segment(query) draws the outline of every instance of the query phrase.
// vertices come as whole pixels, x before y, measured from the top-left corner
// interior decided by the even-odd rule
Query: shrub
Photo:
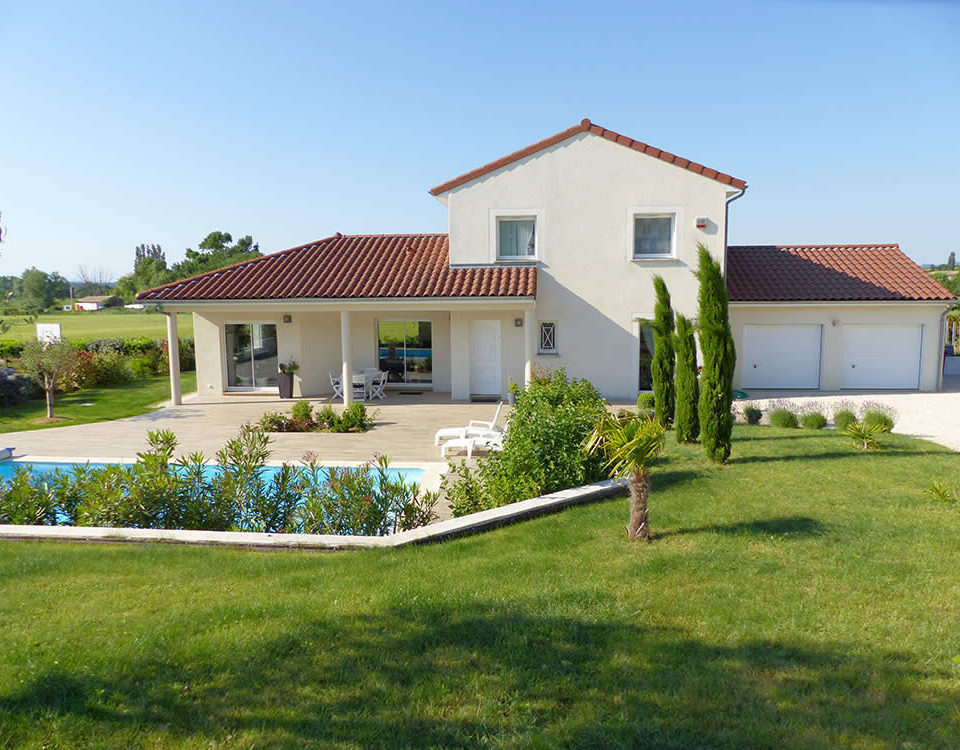
[[[275,411],[273,412],[267,412],[263,414],[258,422],[259,428],[266,432],[282,432],[286,431],[286,427],[287,417],[281,412]]]
[[[752,406],[745,406],[743,409],[744,416],[747,423],[753,425],[758,425],[762,418],[763,412],[759,408]]]
[[[876,427],[876,432],[885,433],[891,432],[895,424],[894,415],[890,410],[879,408],[868,408],[864,410],[862,421],[866,427]]]
[[[467,466],[466,461],[461,461],[459,465],[455,467],[451,461],[449,473],[442,475],[441,481],[441,489],[452,512],[453,516],[457,517],[489,509],[495,506],[492,497],[485,490],[479,472],[474,472]]]
[[[149,356],[143,355],[129,360],[128,364],[131,374],[134,379],[139,380],[147,378],[157,374],[156,370],[159,354],[156,361],[152,360]]]
[[[676,367],[675,384],[676,388],[675,421],[676,436],[678,443],[691,443],[697,440],[700,430],[698,410],[699,390],[695,336],[692,324],[684,315],[676,315]]]
[[[343,411],[340,417],[339,430],[334,431],[352,432],[350,431],[363,432],[368,431],[373,428],[376,412],[368,413],[365,404],[359,401],[354,401],[347,407]]]
[[[800,422],[805,429],[811,429],[818,430],[823,428],[827,425],[827,420],[823,413],[819,411],[809,411],[802,414],[800,418]]]
[[[863,451],[879,448],[881,444],[877,435],[881,430],[880,425],[873,425],[869,426],[859,421],[854,421],[844,429],[844,434],[851,439],[856,447]]]
[[[306,400],[298,400],[291,409],[291,415],[294,419],[302,421],[313,421],[313,410],[311,404]]]
[[[654,337],[654,351],[652,365],[652,383],[655,400],[655,418],[663,425],[668,427],[673,423],[675,412],[675,390],[674,377],[675,365],[674,342],[674,315],[668,290],[662,277],[655,275],[653,281],[656,298],[653,323]]]
[[[786,407],[781,406],[772,410],[770,414],[770,424],[775,427],[784,428],[798,428],[799,424],[797,416],[793,411]]]
[[[847,427],[857,421],[856,414],[851,410],[847,408],[843,408],[834,412],[833,419],[835,428],[840,431],[846,431]]]
[[[419,527],[431,522],[435,517],[434,509],[440,496],[436,493],[420,491],[416,484],[388,476],[389,460],[382,455],[373,463],[354,468],[324,469],[318,465],[314,456],[307,456],[302,472],[305,478],[300,485],[304,495],[303,502],[297,512],[297,526],[306,533],[382,535]]]
[[[37,398],[43,395],[43,390],[33,379],[18,373],[13,368],[5,367],[0,367],[0,406],[11,406]]]
[[[0,359],[15,359],[19,357],[23,349],[23,342],[15,339],[2,339],[0,342]]]
[[[339,426],[340,419],[330,403],[326,404],[317,412],[316,419],[320,426],[331,431],[335,431],[334,427]]]
[[[729,322],[728,297],[725,282],[718,262],[711,257],[706,247],[698,243],[699,261],[697,275],[699,282],[698,305],[698,327],[700,346],[703,356],[703,367],[700,380],[700,398],[698,407],[701,430],[701,441],[710,461],[724,463],[730,456],[733,416],[731,411],[732,397],[732,382],[736,359],[734,344]]]
[[[653,393],[642,393],[638,396],[637,403],[638,410],[642,412],[655,409],[655,397]]]
[[[602,414],[606,413],[606,403],[589,381],[579,379],[569,380],[563,368],[533,381],[519,392],[508,420],[503,449],[478,460],[478,467],[475,473],[465,468],[459,478],[448,483],[448,491],[469,498],[476,498],[479,491],[483,499],[477,502],[484,507],[495,507],[531,497],[596,481],[606,476],[601,455],[584,455],[582,447]]]
[[[93,354],[91,366],[93,382],[85,387],[120,385],[131,381],[133,376],[123,355],[117,351],[104,350]]]

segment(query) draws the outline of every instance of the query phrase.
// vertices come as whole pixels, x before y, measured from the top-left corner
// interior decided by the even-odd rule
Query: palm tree
[[[629,540],[644,539],[650,541],[648,513],[648,499],[650,488],[650,475],[647,469],[649,462],[659,454],[663,448],[665,431],[660,423],[652,419],[625,412],[618,417],[606,412],[600,419],[585,445],[585,451],[590,454],[602,452],[608,470],[617,478],[628,478],[631,503],[630,521],[626,528]]]

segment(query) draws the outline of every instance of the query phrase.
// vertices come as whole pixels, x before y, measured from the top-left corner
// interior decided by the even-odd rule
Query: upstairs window
[[[669,257],[674,255],[675,214],[670,213],[654,214],[635,215],[633,223],[633,258],[638,259],[657,257]]]
[[[497,218],[497,259],[528,259],[536,257],[536,217],[511,217],[509,218]]]
[[[556,323],[551,321],[549,322],[545,321],[540,323],[538,350],[538,354],[557,354],[556,328]]]

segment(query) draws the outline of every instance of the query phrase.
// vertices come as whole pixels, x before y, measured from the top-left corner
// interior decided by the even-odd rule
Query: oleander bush
[[[773,409],[770,413],[769,419],[772,426],[782,428],[799,428],[799,423],[797,415],[791,408],[780,406]]]
[[[743,414],[747,423],[753,425],[758,425],[762,418],[763,413],[762,410],[754,406],[745,406],[743,409]]]
[[[422,492],[416,484],[390,475],[386,456],[362,467],[341,470],[322,468],[313,454],[305,456],[301,465],[284,464],[276,471],[265,470],[270,456],[268,435],[259,428],[247,425],[217,453],[217,465],[210,465],[200,452],[175,460],[177,437],[170,431],[149,432],[149,449],[138,454],[135,465],[76,466],[69,470],[42,475],[21,467],[10,480],[0,481],[0,523],[42,525],[69,524],[83,526],[284,532],[384,534],[425,525],[434,519],[438,493]]]

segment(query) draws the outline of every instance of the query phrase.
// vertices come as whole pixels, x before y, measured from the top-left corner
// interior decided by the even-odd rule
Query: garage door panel
[[[843,366],[842,389],[915,389],[919,387],[920,364],[922,343],[922,325],[892,325],[886,326],[864,325],[845,325],[843,331]]]
[[[822,327],[818,325],[745,325],[743,331],[743,350],[740,354],[742,373],[741,383],[744,388],[796,389],[818,389],[820,380]]]

